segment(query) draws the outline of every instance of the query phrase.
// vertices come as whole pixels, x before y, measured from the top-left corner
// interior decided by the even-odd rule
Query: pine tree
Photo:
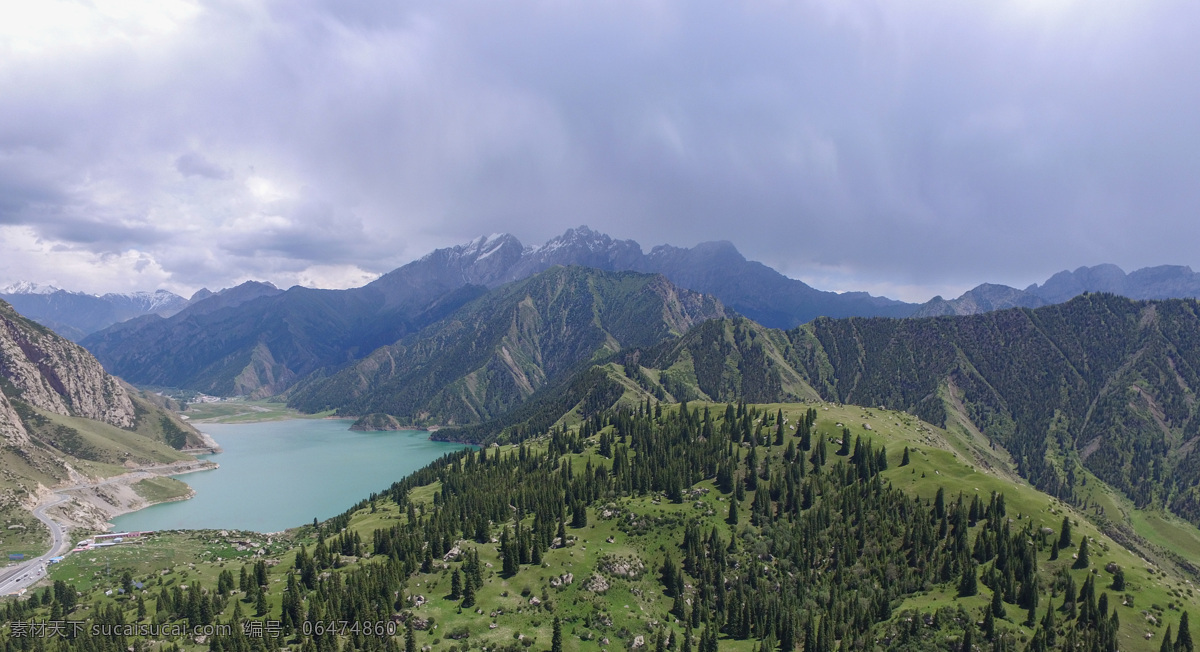
[[[1126,586],[1125,581],[1125,576],[1122,568],[1117,567],[1113,575],[1113,580],[1111,586],[1112,589],[1116,591],[1124,591]]]
[[[973,559],[969,559],[968,563],[964,565],[960,579],[958,590],[958,597],[967,597],[976,595],[978,591],[976,563]]]
[[[449,598],[452,600],[457,600],[461,599],[462,589],[462,579],[460,571],[456,568],[452,573],[451,582],[451,592]]]
[[[1042,621],[1042,629],[1045,634],[1045,641],[1048,646],[1053,647],[1056,641],[1056,629],[1055,614],[1053,605],[1048,605],[1046,614]]]
[[[1170,625],[1168,625],[1161,644],[1160,647],[1160,652],[1174,652],[1174,646],[1172,642],[1172,630]]]
[[[405,652],[417,652],[417,645],[414,627],[411,617],[406,624],[405,643]]]
[[[255,609],[256,609],[256,616],[261,617],[266,615],[269,607],[265,597],[265,592],[260,590],[257,597]]]
[[[1060,532],[1060,536],[1058,541],[1057,548],[1061,549],[1065,549],[1071,546],[1071,528],[1069,518],[1064,516]]]
[[[553,622],[553,626],[551,646],[551,652],[562,652],[562,627],[560,618],[556,616]]]
[[[475,581],[469,574],[464,582],[463,593],[463,598],[461,604],[461,608],[472,608],[475,604]]]
[[[502,531],[501,540],[502,574],[506,577],[510,578],[516,575],[519,571],[519,566],[517,545],[509,536],[507,528]]]
[[[726,522],[731,525],[737,525],[739,521],[739,517],[738,502],[735,498],[731,497],[730,500],[728,514]]]
[[[1175,652],[1194,652],[1194,647],[1190,631],[1188,613],[1184,612],[1181,616],[1179,623],[1179,629],[1175,643]]]
[[[902,467],[910,464],[910,451],[907,445],[904,449],[902,458],[900,466]]]
[[[1085,535],[1081,540],[1077,554],[1077,558],[1072,566],[1073,569],[1082,569],[1087,568],[1090,564],[1088,546],[1088,539]]]

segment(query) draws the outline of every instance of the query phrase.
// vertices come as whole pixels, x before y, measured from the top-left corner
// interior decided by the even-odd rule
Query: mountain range
[[[52,329],[65,337],[77,341],[89,334],[142,315],[153,314],[164,316],[173,315],[188,304],[188,300],[166,290],[158,290],[154,292],[110,293],[98,295],[67,291],[51,286],[43,286],[28,282],[17,282],[0,289],[0,300],[6,301],[24,316]]]
[[[143,316],[88,336],[82,341],[112,372],[137,384],[189,388],[212,394],[262,397],[278,394],[313,372],[337,369],[440,320],[486,292],[556,266],[584,266],[605,271],[635,271],[661,274],[682,288],[711,295],[736,312],[782,326],[794,326],[819,314],[850,315],[900,314],[909,309],[905,304],[860,293],[839,294],[819,291],[744,257],[729,243],[708,243],[689,249],[657,247],[645,255],[635,241],[618,240],[580,226],[538,247],[527,247],[507,233],[483,237],[466,244],[435,251],[364,286],[346,290],[316,290],[297,286],[285,291],[247,283],[226,292],[239,299],[234,306],[215,302],[215,297],[200,298],[172,317]]]
[[[985,282],[953,300],[937,296],[923,304],[906,303],[861,292],[823,292],[745,257],[729,242],[705,242],[688,249],[661,244],[647,253],[633,240],[617,240],[582,226],[538,246],[523,246],[513,235],[493,234],[459,246],[438,250],[375,281],[373,290],[358,288],[344,292],[368,295],[392,285],[435,280],[435,288],[455,288],[468,285],[491,287],[526,278],[553,265],[577,265],[611,271],[637,271],[662,274],[678,286],[715,296],[733,310],[771,328],[790,328],[818,317],[870,316],[915,317],[971,314],[1014,307],[1038,307],[1065,301],[1084,292],[1107,292],[1137,299],[1200,297],[1200,275],[1188,267],[1166,265],[1140,269],[1128,274],[1115,265],[1106,264],[1059,272],[1045,282],[1022,289]],[[76,341],[118,323],[149,314],[169,317],[216,294],[226,295],[223,300],[206,302],[206,313],[237,302],[248,290],[230,288],[217,294],[204,288],[187,299],[166,291],[94,295],[21,281],[0,289],[0,298],[8,301],[24,315]],[[390,313],[396,302],[413,298],[403,291],[383,301],[381,312]],[[416,292],[415,297],[430,300],[427,293]]]
[[[1016,307],[1033,308],[1065,302],[1085,292],[1102,292],[1137,299],[1200,298],[1200,275],[1187,266],[1165,265],[1143,268],[1127,274],[1119,267],[1110,263],[1057,273],[1042,284],[1032,284],[1023,290],[1007,286],[987,283],[977,286],[956,299],[946,300],[939,296],[917,307],[906,316],[921,317],[951,315],[967,315]]]
[[[895,483],[923,484],[952,470],[962,487],[1031,485],[1086,512],[1098,529],[1138,556],[1171,531],[1195,538],[1200,511],[1200,301],[1154,298],[1193,292],[1194,272],[1182,267],[1151,268],[1128,274],[1113,266],[1077,269],[1022,290],[985,284],[952,301],[916,307],[866,295],[826,295],[747,260],[726,242],[650,250],[580,228],[539,247],[526,247],[510,235],[496,235],[432,253],[359,288],[347,290],[282,289],[253,281],[215,293],[199,292],[173,316],[143,315],[92,334],[82,341],[109,370],[140,384],[191,388],[213,394],[280,395],[295,409],[359,417],[360,430],[442,424],[434,437],[480,444],[517,443],[515,457],[543,447],[589,459],[581,478],[632,486],[684,503],[684,488],[711,479],[723,494],[740,482],[778,491],[779,505],[803,505],[834,485],[869,480],[888,466],[858,444],[900,423],[914,427],[898,456],[902,467],[935,451],[941,462],[892,474]],[[0,304],[0,452],[21,481],[0,495],[0,508],[27,504],[41,478],[62,482],[78,468],[93,473],[127,463],[168,460],[200,436],[162,408],[162,401],[112,378],[87,351]],[[1058,519],[1060,503],[1040,494],[1007,522],[986,518],[1007,538],[1010,525],[1031,516]],[[749,515],[757,527],[781,515],[764,492],[756,491]],[[803,297],[867,316],[797,318],[812,305]],[[987,537],[970,551],[964,537],[955,558],[974,574],[969,557],[992,558]],[[613,471],[594,469],[584,439],[599,435],[597,460],[611,456]],[[946,516],[920,520],[922,529],[955,539]],[[805,500],[799,454],[810,455],[814,477]],[[1173,565],[1200,574],[1191,558],[1167,544]],[[547,536],[566,508],[558,504],[540,520]],[[1021,524],[1020,547],[1048,533]],[[488,446],[478,451],[478,467],[500,463]],[[1000,577],[993,566],[982,579],[998,596]],[[507,519],[512,507],[507,499],[492,506]],[[572,481],[570,465],[547,476]],[[584,499],[573,495],[572,514],[584,512]],[[826,444],[842,446],[826,466]],[[955,528],[972,527],[964,510]],[[910,423],[910,414],[939,428]],[[587,502],[618,494],[590,493]],[[851,455],[851,425],[859,436]],[[877,495],[881,482],[859,495]],[[910,538],[897,528],[891,540]],[[725,521],[737,524],[736,506]]]

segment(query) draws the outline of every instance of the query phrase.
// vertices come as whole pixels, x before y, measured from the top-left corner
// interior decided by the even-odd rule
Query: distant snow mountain
[[[18,281],[0,289],[0,294],[32,294],[36,295],[49,294],[60,291],[60,289],[54,286],[48,285],[43,286],[33,282],[25,281]]]
[[[728,241],[703,242],[692,248],[659,245],[646,254],[634,240],[619,240],[581,225],[539,246],[524,246],[511,234],[493,234],[462,245],[436,251],[418,261],[441,267],[443,274],[459,275],[462,283],[492,287],[527,278],[557,265],[590,267],[607,271],[633,271],[662,274],[677,286],[715,296],[727,306],[769,327],[791,328],[816,317],[879,316],[903,317],[909,314],[918,306],[861,292],[836,293],[817,290],[798,280],[789,278],[761,263],[749,261]],[[405,266],[371,284],[386,285],[388,276],[411,273],[410,266]]]
[[[911,316],[920,317],[973,314],[1016,307],[1033,308],[1065,302],[1085,292],[1109,293],[1137,300],[1181,298],[1200,298],[1200,275],[1187,266],[1167,265],[1143,268],[1128,274],[1112,263],[1056,273],[1043,284],[1033,284],[1022,290],[1004,285],[982,284],[965,293],[956,299],[946,300],[939,296],[918,307]]]
[[[99,295],[68,291],[52,286],[25,281],[19,281],[0,288],[0,298],[8,302],[22,315],[47,327],[72,340],[77,340],[114,324],[146,314],[173,315],[188,304],[187,300],[164,289],[153,292],[111,293]]]

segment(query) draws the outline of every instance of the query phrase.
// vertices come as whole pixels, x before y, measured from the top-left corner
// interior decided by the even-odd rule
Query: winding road
[[[47,510],[71,499],[70,492],[96,488],[101,486],[119,483],[126,484],[142,479],[162,475],[170,475],[216,467],[212,462],[194,462],[196,463],[155,465],[133,470],[127,473],[93,482],[53,489],[53,499],[40,504],[33,509],[32,514],[48,527],[51,537],[51,545],[49,551],[36,558],[25,561],[15,566],[0,569],[0,596],[11,595],[27,588],[45,577],[46,569],[51,558],[66,554],[73,547],[67,537],[68,532],[62,525],[50,517]]]
[[[56,492],[54,500],[38,505],[32,512],[35,517],[47,526],[51,535],[51,546],[49,551],[40,556],[17,565],[0,571],[0,596],[19,592],[43,578],[50,559],[66,552],[70,547],[64,528],[48,516],[47,510],[70,499],[67,495]]]

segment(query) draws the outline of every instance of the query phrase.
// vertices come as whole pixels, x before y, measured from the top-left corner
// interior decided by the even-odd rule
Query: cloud
[[[190,152],[178,157],[175,162],[175,169],[185,177],[198,176],[216,180],[223,180],[229,178],[230,173],[198,153]]]
[[[222,286],[249,275],[283,284],[341,283],[386,271],[433,248],[504,230],[534,244],[581,222],[647,245],[729,239],[747,254],[800,278],[827,279],[831,288],[893,288],[910,298],[991,280],[1022,286],[1064,268],[1112,261],[1128,269],[1167,262],[1199,265],[1191,245],[1200,234],[1194,206],[1200,205],[1200,128],[1192,116],[1200,98],[1200,43],[1191,37],[1200,7],[1180,0],[1098,5],[1075,0],[969,3],[812,0],[729,4],[658,2],[468,4],[459,0],[395,4],[320,0],[167,0],[143,3],[49,1],[0,9],[0,223],[73,253],[72,265],[98,265],[95,278],[115,281],[129,257],[149,257],[170,287]],[[5,240],[0,257],[16,255],[24,240]]]
[[[354,265],[314,265],[296,274],[296,284],[307,287],[316,288],[342,289],[362,286],[378,278],[380,274],[366,271]]]

